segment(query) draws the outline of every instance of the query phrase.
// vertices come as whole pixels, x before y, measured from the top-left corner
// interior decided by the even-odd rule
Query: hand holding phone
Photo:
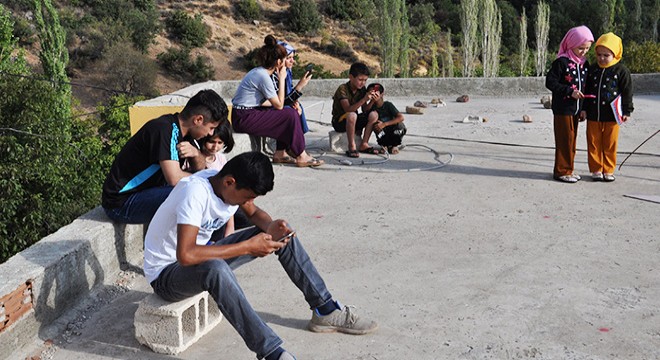
[[[278,242],[282,242],[294,236],[295,235],[295,231],[290,231],[289,233],[280,238],[281,239],[275,240]]]
[[[307,76],[311,76],[313,71],[313,66],[315,65],[311,64],[308,64],[305,69],[305,70],[307,74]]]

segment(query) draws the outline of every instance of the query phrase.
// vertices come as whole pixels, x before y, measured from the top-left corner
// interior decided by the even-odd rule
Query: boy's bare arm
[[[270,215],[255,205],[252,200],[251,200],[240,206],[243,211],[252,223],[260,229],[270,235],[271,239],[279,239],[291,230],[285,221],[281,219],[273,220]],[[282,244],[287,244],[289,240],[285,240]]]
[[[196,265],[209,260],[231,258],[243,255],[250,255],[258,257],[266,256],[283,247],[285,244],[272,241],[272,237],[266,233],[260,233],[247,240],[233,244],[209,246],[201,245],[197,245],[196,240],[199,228],[197,226],[185,224],[177,224],[177,250],[176,248],[177,261],[184,266]]]
[[[191,173],[182,170],[178,161],[172,160],[164,160],[159,162],[162,171],[165,179],[169,186],[175,186],[179,180],[183,178],[191,175]]]
[[[362,106],[362,111],[365,113],[369,112],[375,103],[380,99],[381,95],[378,91],[371,91],[370,93],[369,91],[365,97],[367,100]]]
[[[205,157],[198,146],[200,144],[194,139],[195,145],[187,141],[184,141],[178,144],[177,145],[177,150],[181,158],[185,158],[188,160],[190,171],[194,173],[195,172],[206,168],[206,164]]]

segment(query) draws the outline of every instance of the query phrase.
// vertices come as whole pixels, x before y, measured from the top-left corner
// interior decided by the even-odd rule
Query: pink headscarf
[[[592,33],[588,27],[584,26],[579,26],[570,29],[566,34],[561,42],[557,56],[557,58],[562,57],[566,57],[576,63],[582,65],[586,62],[586,57],[579,57],[571,50],[589,41],[593,42],[594,38]]]

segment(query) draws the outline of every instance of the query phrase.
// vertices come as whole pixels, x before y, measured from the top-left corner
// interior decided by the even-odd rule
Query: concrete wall
[[[21,354],[38,339],[48,339],[47,331],[54,321],[68,310],[76,306],[94,289],[110,285],[120,270],[140,269],[143,255],[143,225],[117,225],[112,223],[99,207],[89,212],[0,265],[0,299],[27,282],[31,282],[32,286],[31,300],[31,309],[6,328],[0,334],[0,359],[9,358],[14,354]],[[10,319],[13,314],[4,314]]]
[[[415,96],[437,96],[453,94],[511,97],[522,95],[533,95],[550,93],[544,86],[545,77],[515,77],[513,78],[438,78],[370,79],[369,82],[378,82],[383,85],[388,96],[398,97]],[[137,103],[136,106],[148,106],[181,105],[186,103],[188,98],[203,89],[213,89],[221,95],[229,104],[240,81],[210,81],[190,86],[170,94]],[[325,97],[331,97],[339,85],[347,81],[346,79],[338,79],[320,80],[312,79],[304,90],[304,96]],[[634,94],[653,94],[660,93],[660,73],[652,74],[633,74]]]

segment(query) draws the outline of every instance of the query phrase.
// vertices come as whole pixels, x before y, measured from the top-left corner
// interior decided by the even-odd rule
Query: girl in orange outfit
[[[632,93],[633,87],[630,72],[623,64],[619,63],[622,57],[623,50],[621,38],[611,32],[601,36],[597,41],[595,46],[597,63],[589,68],[586,93],[594,97],[586,100],[585,105],[587,124],[588,164],[593,180],[610,182],[615,180],[614,173],[616,165],[616,156],[619,128],[619,123],[627,122],[633,110]]]

